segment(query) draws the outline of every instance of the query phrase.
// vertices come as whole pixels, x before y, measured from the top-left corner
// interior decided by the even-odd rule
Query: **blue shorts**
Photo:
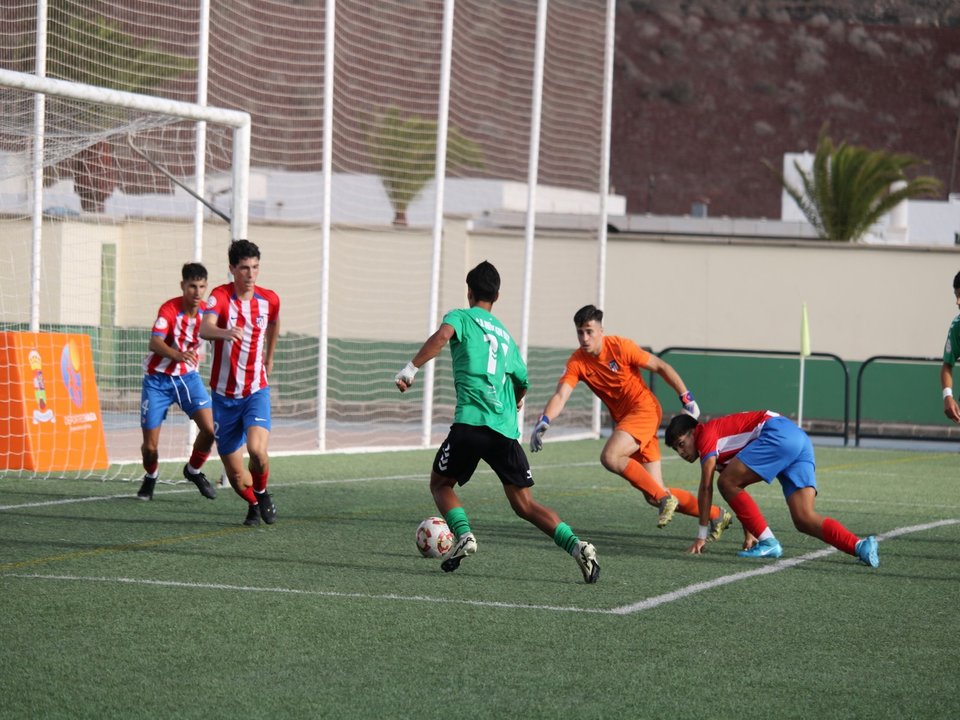
[[[211,398],[198,372],[192,371],[180,376],[174,376],[163,373],[143,375],[141,398],[141,428],[147,430],[155,429],[161,425],[166,418],[169,407],[174,404],[178,405],[188,417],[192,418],[197,411],[211,407]]]
[[[213,409],[215,436],[219,455],[224,456],[229,455],[246,445],[246,430],[253,426],[262,427],[269,431],[271,427],[271,415],[270,390],[269,386],[243,398],[229,398],[213,392]]]
[[[814,451],[809,438],[797,425],[785,417],[779,416],[766,421],[757,439],[751,442],[735,456],[768,483],[772,483],[774,478],[779,479],[785,498],[789,498],[796,490],[805,487],[816,488]]]

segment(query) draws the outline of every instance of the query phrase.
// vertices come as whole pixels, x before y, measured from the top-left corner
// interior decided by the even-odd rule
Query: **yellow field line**
[[[102,547],[86,550],[67,553],[60,555],[37,558],[18,562],[0,564],[0,572],[70,560],[81,558],[94,557],[111,553],[131,551],[179,543],[225,536],[250,529],[241,526],[188,535],[155,539],[137,543]]]

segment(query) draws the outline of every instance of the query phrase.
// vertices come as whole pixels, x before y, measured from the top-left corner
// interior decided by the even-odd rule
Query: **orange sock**
[[[697,496],[683,489],[670,487],[668,490],[678,501],[678,511],[683,514],[692,516],[699,517],[699,508]]]
[[[679,501],[678,510],[683,514],[694,517],[699,517],[699,507],[697,495],[683,489],[671,487],[667,489]],[[719,507],[715,506],[711,506],[710,519],[714,520],[720,517],[721,511]]]
[[[630,458],[623,472],[623,476],[636,488],[649,495],[657,502],[658,502],[669,494],[640,463]]]

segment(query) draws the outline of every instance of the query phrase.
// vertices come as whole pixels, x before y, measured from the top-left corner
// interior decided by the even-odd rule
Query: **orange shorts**
[[[662,410],[659,403],[654,398],[654,402],[636,410],[623,418],[616,424],[615,429],[628,433],[636,440],[641,448],[630,457],[642,463],[658,461],[662,457],[657,434],[662,418]]]

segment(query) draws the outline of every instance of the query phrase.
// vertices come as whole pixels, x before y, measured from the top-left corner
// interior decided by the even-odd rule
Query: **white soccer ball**
[[[431,517],[422,521],[417,527],[415,537],[417,549],[424,558],[439,558],[446,554],[453,546],[455,537],[442,517]]]

